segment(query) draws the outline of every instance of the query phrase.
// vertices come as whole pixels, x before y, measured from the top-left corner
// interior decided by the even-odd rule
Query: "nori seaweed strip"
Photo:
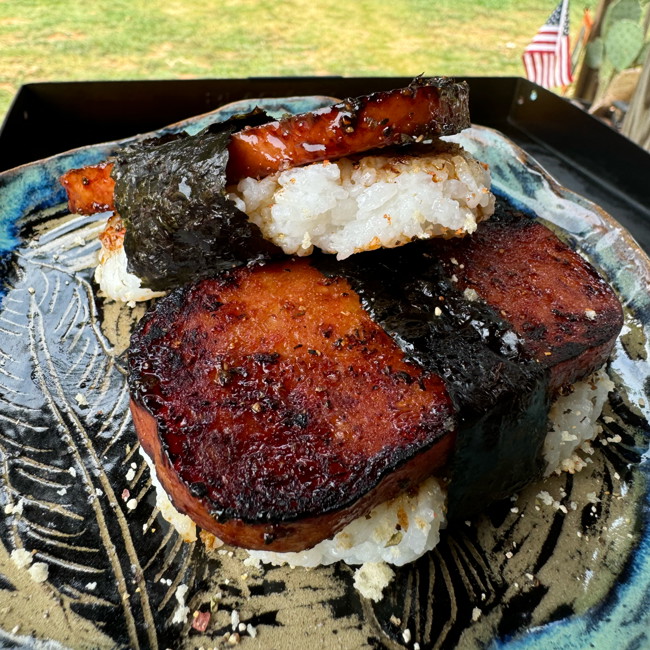
[[[195,135],[184,134],[146,141],[138,146],[123,150],[117,156],[112,175],[115,181],[115,205],[126,226],[124,246],[128,261],[128,270],[140,278],[143,285],[154,290],[166,290],[202,276],[242,264],[257,261],[281,254],[280,249],[264,239],[258,227],[225,196],[225,175],[230,135],[246,126],[264,123],[272,119],[260,110],[212,125]]]
[[[492,307],[479,300],[468,300],[454,285],[439,260],[437,249],[446,245],[443,240],[429,240],[394,249],[387,249],[358,254],[339,262],[323,255],[313,256],[313,264],[328,276],[344,276],[360,296],[363,306],[398,344],[409,358],[422,367],[443,377],[458,413],[458,437],[451,464],[448,511],[451,518],[464,518],[480,511],[493,500],[509,496],[542,474],[541,450],[547,432],[548,396],[548,371],[529,358],[514,338],[511,327]],[[498,220],[505,207],[501,202],[493,219]]]

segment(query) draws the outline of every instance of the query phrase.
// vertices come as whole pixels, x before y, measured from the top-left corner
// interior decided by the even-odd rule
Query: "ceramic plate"
[[[259,570],[242,564],[243,553],[229,549],[207,550],[202,542],[184,542],[162,518],[129,416],[123,356],[130,328],[143,311],[105,302],[95,295],[91,272],[104,216],[68,216],[57,177],[68,168],[99,162],[121,143],[97,144],[0,174],[0,233],[2,292],[0,319],[0,586],[0,645],[54,647],[220,647],[237,640],[242,647],[451,648],[647,648],[650,625],[650,534],[648,530],[648,412],[650,316],[650,262],[624,229],[595,205],[557,185],[530,157],[499,133],[476,126],[458,137],[475,156],[491,165],[495,190],[563,230],[562,235],[604,271],[622,299],[627,319],[608,371],[616,384],[601,420],[603,431],[586,468],[580,474],[556,476],[490,508],[483,516],[447,531],[438,547],[413,565],[399,569],[380,603],[363,600],[352,587],[352,569],[339,565],[312,570],[273,567]],[[325,104],[324,98],[294,98],[259,102],[277,113],[312,109]],[[169,128],[196,131],[209,122],[249,108],[250,101]]]

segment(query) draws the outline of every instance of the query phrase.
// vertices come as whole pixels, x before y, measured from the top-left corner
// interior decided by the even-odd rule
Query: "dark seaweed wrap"
[[[226,168],[230,135],[246,126],[264,123],[271,120],[263,111],[255,111],[208,127],[196,135],[183,134],[145,142],[118,154],[112,175],[115,181],[115,206],[126,225],[125,248],[129,271],[141,279],[143,285],[154,290],[166,290],[202,276],[242,264],[259,261],[280,253],[280,249],[264,239],[258,227],[225,196]]]

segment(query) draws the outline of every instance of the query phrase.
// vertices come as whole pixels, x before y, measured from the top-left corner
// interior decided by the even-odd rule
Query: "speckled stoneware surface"
[[[344,565],[312,570],[280,568],[255,569],[242,564],[244,553],[227,549],[208,551],[201,542],[186,543],[162,520],[130,420],[122,356],[131,326],[145,311],[103,302],[94,293],[92,269],[104,216],[67,216],[57,177],[66,169],[100,161],[116,149],[119,143],[91,146],[0,174],[0,236],[2,291],[0,329],[0,645],[4,647],[224,647],[238,620],[245,625],[232,642],[249,648],[402,648],[650,648],[650,568],[648,418],[650,314],[650,262],[626,232],[596,206],[558,186],[527,155],[498,133],[477,126],[457,138],[476,156],[491,165],[495,190],[564,230],[562,235],[601,268],[621,296],[627,320],[608,371],[617,386],[605,408],[602,434],[591,463],[577,475],[555,476],[445,533],[438,548],[411,566],[398,569],[380,604],[363,600],[352,587],[352,571]],[[323,97],[260,101],[276,113],[310,110],[327,102]],[[247,109],[256,102],[247,102],[169,128],[196,131],[209,122]],[[194,612],[211,612],[205,633],[191,628]],[[10,559],[22,548],[32,554],[31,570]],[[189,609],[187,623],[174,623],[182,593]],[[545,489],[556,504],[547,506],[537,496]],[[39,562],[47,566],[46,579],[32,568]]]

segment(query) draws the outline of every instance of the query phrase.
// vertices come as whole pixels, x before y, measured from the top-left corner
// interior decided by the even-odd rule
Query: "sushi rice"
[[[128,261],[123,245],[109,250],[102,244],[99,255],[99,263],[95,271],[94,277],[100,289],[99,295],[120,302],[125,302],[134,307],[134,302],[150,300],[165,295],[165,292],[156,292],[141,286],[141,280],[135,275],[129,272],[127,268]]]
[[[316,163],[273,174],[260,180],[250,178],[242,179],[230,196],[235,203],[261,230],[265,238],[279,246],[286,254],[309,255],[315,246],[327,253],[336,254],[339,261],[355,253],[386,247],[396,247],[417,239],[458,236],[474,232],[478,223],[493,214],[495,200],[490,191],[490,174],[486,168],[458,145],[446,143],[442,150],[419,156],[367,156],[356,160],[348,158]]]

